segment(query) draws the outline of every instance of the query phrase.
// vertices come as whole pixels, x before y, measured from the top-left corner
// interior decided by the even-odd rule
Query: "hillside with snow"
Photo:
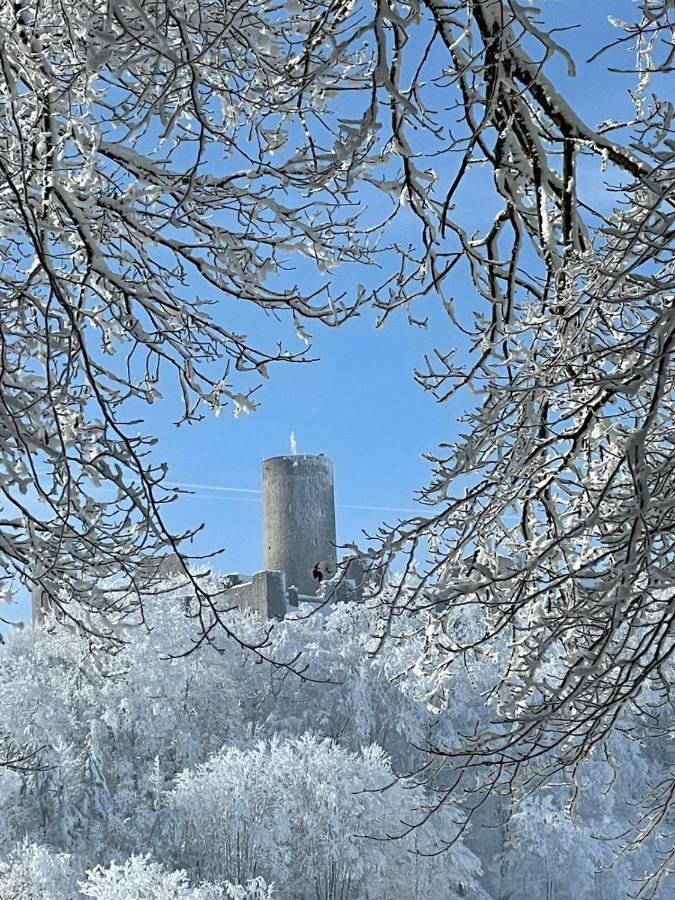
[[[265,646],[264,659],[231,640],[190,650],[197,628],[184,593],[168,580],[146,606],[146,625],[127,629],[118,652],[99,654],[86,639],[60,626],[15,635],[1,649],[0,726],[11,742],[34,752],[21,771],[0,770],[0,899],[5,900],[211,900],[215,898],[301,900],[422,900],[534,898],[621,900],[652,861],[645,852],[615,857],[630,819],[634,779],[641,768],[657,765],[657,748],[643,748],[615,733],[611,755],[599,754],[576,771],[576,787],[554,786],[531,797],[488,796],[482,773],[475,771],[472,792],[449,795],[460,763],[424,751],[450,745],[499,715],[487,691],[502,661],[476,656],[449,676],[442,693],[418,663],[431,620],[423,615],[391,623],[392,639],[374,654],[384,623],[382,607],[344,603],[320,614],[306,606],[270,627],[251,612],[230,611],[227,624],[246,644]]]

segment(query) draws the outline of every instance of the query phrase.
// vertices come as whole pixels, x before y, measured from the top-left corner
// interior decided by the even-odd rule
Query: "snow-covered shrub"
[[[82,895],[93,900],[273,900],[273,890],[261,879],[252,880],[245,886],[227,882],[221,886],[205,884],[198,887],[191,887],[184,871],[167,872],[159,865],[146,857],[132,856],[121,865],[113,863],[106,867],[98,866],[87,873],[87,881],[79,885]]]
[[[197,654],[185,660],[162,658],[164,648],[177,646],[188,634],[185,616],[170,608],[157,636],[139,630],[116,656],[97,658],[91,655],[86,640],[60,629],[52,635],[44,631],[18,636],[8,648],[3,648],[0,672],[0,720],[20,744],[40,748],[39,759],[45,768],[25,778],[21,802],[15,800],[16,775],[0,771],[0,832],[16,836],[26,834],[81,855],[87,865],[93,865],[111,850],[123,857],[148,848],[147,837],[155,827],[156,798],[181,768],[197,763],[227,743],[246,742],[250,728],[242,711],[247,705],[248,688],[238,655]]]
[[[106,867],[98,866],[87,873],[87,881],[81,884],[81,891],[84,896],[96,900],[214,900],[223,896],[222,891],[208,888],[204,890],[191,888],[183,871],[165,872],[159,865],[144,857],[132,856],[121,865],[113,863]]]
[[[224,895],[230,900],[273,900],[276,894],[273,885],[268,885],[263,878],[259,877],[248,880],[245,885],[224,882]]]
[[[48,848],[25,841],[16,847],[0,865],[0,900],[82,900],[87,897],[96,900],[273,900],[274,894],[272,886],[268,886],[262,878],[251,879],[245,886],[227,881],[219,885],[204,884],[192,888],[184,871],[169,872],[148,857],[132,856],[121,864],[113,862],[106,866],[99,865],[84,874],[69,854],[52,852]]]
[[[77,888],[77,877],[79,871],[68,854],[52,852],[46,847],[24,841],[14,849],[0,865],[0,900],[75,900],[80,897]]]

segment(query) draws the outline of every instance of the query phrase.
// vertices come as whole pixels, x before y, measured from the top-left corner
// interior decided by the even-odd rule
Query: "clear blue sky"
[[[374,531],[381,520],[391,521],[415,508],[414,493],[424,483],[430,469],[420,454],[456,436],[464,400],[439,406],[413,382],[412,371],[435,346],[446,349],[457,342],[448,319],[433,312],[434,300],[428,302],[432,319],[428,330],[411,329],[402,313],[376,332],[372,314],[365,314],[335,331],[319,325],[307,326],[312,335],[312,355],[321,358],[311,365],[277,366],[255,396],[260,405],[256,413],[235,419],[225,411],[218,419],[208,413],[203,423],[178,429],[171,424],[175,409],[169,401],[152,408],[147,424],[159,439],[156,456],[169,462],[171,482],[209,486],[220,490],[197,488],[195,497],[181,497],[168,514],[169,522],[177,528],[205,522],[206,528],[194,546],[200,553],[222,547],[226,550],[217,566],[228,571],[253,571],[261,566],[261,495],[261,463],[264,458],[289,452],[289,434],[295,432],[299,453],[325,453],[335,461],[338,541],[358,540],[363,530]],[[544,0],[538,4],[546,21],[558,26],[582,23],[584,27],[559,35],[560,41],[574,52],[580,70],[575,81],[564,80],[564,92],[592,125],[608,117],[631,113],[627,89],[635,84],[632,76],[607,77],[604,59],[588,67],[583,61],[606,40],[618,33],[607,25],[608,14],[630,18],[634,4],[628,0]],[[287,349],[300,350],[303,346],[292,330],[237,309],[237,326],[248,330],[252,338],[280,334],[287,338]],[[493,202],[491,192],[475,186],[461,197],[467,212]],[[465,305],[473,302],[473,290],[462,275],[452,291]],[[603,191],[599,164],[589,162],[587,176],[599,196]],[[228,322],[229,311],[225,308],[218,315]],[[627,55],[623,63],[629,67],[634,60]],[[562,65],[556,64],[551,71],[562,73]]]

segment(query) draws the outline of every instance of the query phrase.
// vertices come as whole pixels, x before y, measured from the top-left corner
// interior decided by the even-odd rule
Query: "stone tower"
[[[319,584],[312,574],[312,569],[319,563],[336,564],[336,536],[333,467],[330,459],[323,455],[292,455],[271,458],[263,461],[264,568],[285,572],[287,587],[295,586],[300,595],[313,596]]]

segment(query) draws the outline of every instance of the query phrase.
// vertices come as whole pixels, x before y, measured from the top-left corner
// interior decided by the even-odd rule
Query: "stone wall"
[[[243,581],[229,588],[223,601],[229,605],[238,607],[243,610],[255,610],[263,619],[282,618],[286,615],[287,609],[286,589],[284,573],[280,571],[264,570],[253,575],[250,581]]]
[[[263,518],[264,524],[263,547],[264,568],[285,572],[287,586],[296,588],[300,595],[315,596],[319,582],[312,577],[312,570],[319,563],[328,563],[335,572],[336,554],[336,536],[333,470],[331,459],[323,455],[295,455],[270,458],[263,462]]]

